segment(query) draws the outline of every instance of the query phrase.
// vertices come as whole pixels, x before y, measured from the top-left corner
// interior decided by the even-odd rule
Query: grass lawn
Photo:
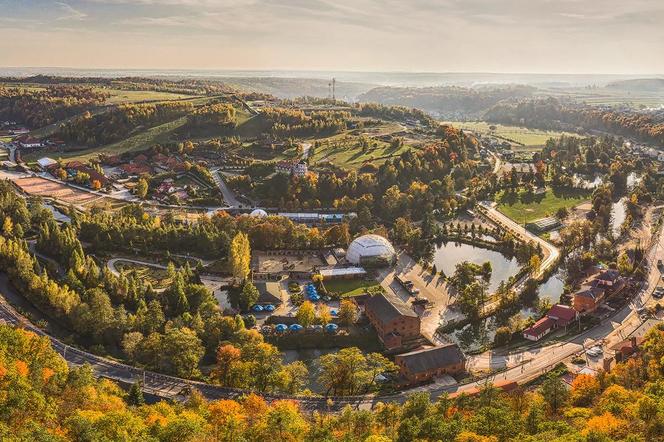
[[[330,292],[338,292],[343,297],[357,296],[363,293],[368,289],[372,287],[381,286],[376,280],[360,280],[352,279],[350,280],[336,280],[324,281],[325,288]]]
[[[527,193],[523,191],[517,193],[513,192],[502,192],[497,195],[495,200],[498,204],[498,210],[510,218],[521,224],[529,222],[545,217],[555,215],[556,211],[561,208],[572,208],[589,199],[591,192],[584,190],[580,190],[561,192],[548,188],[546,193],[540,195]]]
[[[162,100],[171,100],[191,98],[191,95],[180,94],[168,92],[153,91],[131,90],[114,89],[102,88],[101,90],[110,94],[110,98],[106,100],[106,104],[115,104]]]
[[[351,169],[358,169],[366,162],[370,162],[376,165],[380,165],[388,159],[392,157],[397,156],[414,147],[405,145],[399,148],[392,148],[389,143],[376,140],[371,140],[371,147],[363,150],[358,141],[358,137],[353,137],[349,140],[343,139],[338,139],[330,142],[330,144],[324,144],[317,148],[310,159],[315,163],[328,161],[336,165]],[[374,147],[374,141],[377,145]]]
[[[140,279],[151,284],[153,288],[164,288],[170,285],[171,281],[167,276],[167,271],[130,262],[123,262],[119,261],[116,266],[121,273],[135,272]]]
[[[485,122],[445,122],[459,128],[475,132],[484,135],[494,135],[499,138],[503,138],[517,142],[529,147],[539,147],[543,146],[549,138],[557,138],[564,134],[569,135],[575,135],[567,132],[551,131],[547,131],[515,126],[506,126],[498,124],[494,124],[496,130],[492,131],[488,128],[493,124]]]
[[[148,129],[137,133],[125,139],[109,145],[77,151],[56,153],[51,154],[56,157],[66,159],[74,159],[82,161],[86,161],[96,158],[100,153],[119,154],[127,152],[146,149],[156,144],[165,143],[171,140],[172,133],[181,127],[186,123],[186,117],[182,117],[177,119]],[[38,157],[43,155],[36,153]]]

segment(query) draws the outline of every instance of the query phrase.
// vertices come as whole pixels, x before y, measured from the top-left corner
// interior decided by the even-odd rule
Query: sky
[[[478,72],[664,74],[664,1],[660,0],[62,0],[0,0],[0,67],[58,67],[126,69],[211,69],[393,71],[406,72]]]

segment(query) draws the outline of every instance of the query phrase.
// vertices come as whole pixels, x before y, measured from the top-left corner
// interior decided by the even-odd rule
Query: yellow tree
[[[148,191],[148,185],[147,181],[143,178],[140,178],[136,186],[136,194],[139,198],[144,199],[146,198]]]
[[[296,314],[297,322],[306,327],[313,324],[315,320],[315,309],[313,304],[309,301],[304,301],[302,305],[299,308]]]
[[[354,301],[347,299],[345,299],[340,302],[339,318],[342,324],[347,325],[352,325],[357,319],[357,307]]]
[[[330,323],[332,318],[329,309],[325,304],[321,304],[318,308],[318,320],[320,324],[324,325]]]
[[[533,255],[530,259],[529,265],[532,274],[536,274],[540,270],[541,264],[541,258],[537,255]]]
[[[233,277],[240,280],[246,279],[249,274],[249,270],[251,255],[250,246],[248,237],[245,233],[239,232],[232,240],[229,251],[229,261]]]
[[[5,217],[3,224],[2,230],[5,235],[10,237],[13,236],[14,230],[14,225],[11,218],[9,217]]]

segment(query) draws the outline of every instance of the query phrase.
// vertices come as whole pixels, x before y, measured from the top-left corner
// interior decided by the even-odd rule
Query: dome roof
[[[391,263],[394,259],[396,255],[395,250],[389,241],[385,238],[381,236],[373,234],[367,234],[359,237],[352,241],[348,248],[346,255],[346,259],[351,263],[357,265],[371,263]]]
[[[262,209],[254,209],[250,214],[250,216],[255,217],[264,218],[262,217],[267,217],[268,215],[266,211]]]

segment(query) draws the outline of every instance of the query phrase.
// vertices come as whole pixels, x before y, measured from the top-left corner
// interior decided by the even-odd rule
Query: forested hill
[[[664,111],[624,111],[610,110],[597,107],[576,105],[562,102],[554,98],[513,101],[499,103],[488,111],[484,117],[487,121],[510,125],[521,125],[540,129],[553,130],[566,130],[582,132],[594,130],[633,138],[643,141],[664,144]]]
[[[490,107],[507,98],[519,98],[530,97],[536,89],[532,87],[516,85],[517,86],[489,86],[480,88],[446,87],[426,87],[422,88],[404,87],[377,87],[359,96],[358,100],[362,102],[375,102],[387,105],[397,105],[417,108],[434,114],[443,118],[473,118],[479,116]]]
[[[664,78],[651,78],[647,79],[638,79],[618,81],[608,84],[607,88],[633,92],[664,92]]]

